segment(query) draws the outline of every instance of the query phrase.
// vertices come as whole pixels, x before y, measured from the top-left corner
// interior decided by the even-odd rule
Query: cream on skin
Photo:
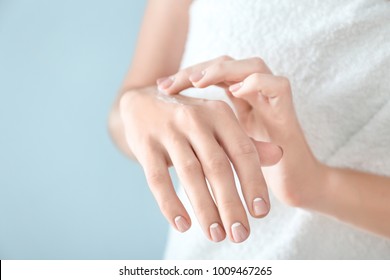
[[[185,208],[177,196],[167,169],[172,165],[181,172],[180,178],[190,200],[196,202],[192,206],[198,221],[207,237],[211,239],[210,226],[217,222],[220,227],[213,227],[213,233],[220,234],[216,239],[228,237],[232,242],[231,226],[238,221],[249,230],[247,215],[256,217],[252,206],[254,198],[261,197],[268,204],[269,198],[265,182],[260,170],[261,164],[265,164],[266,160],[260,162],[256,154],[256,150],[268,160],[267,166],[280,160],[280,153],[275,157],[269,145],[254,146],[252,140],[247,136],[239,125],[230,107],[220,101],[204,101],[184,96],[176,97],[186,106],[157,99],[155,82],[158,78],[178,71],[185,48],[189,23],[189,10],[192,0],[148,1],[131,66],[124,80],[120,91],[110,114],[109,127],[112,138],[120,149],[129,157],[139,161],[143,168],[150,188],[163,214],[172,226],[178,229],[174,219],[181,215],[191,226],[191,220]],[[237,167],[242,190],[246,198],[245,203],[239,199],[229,159]],[[220,207],[217,208],[205,181],[205,176],[213,188]],[[247,205],[248,213],[244,210],[243,203]],[[156,37],[156,25],[160,31]]]
[[[261,172],[261,165],[267,161],[259,162],[258,153],[264,154],[274,148],[265,143],[254,141],[247,136],[240,126],[231,108],[224,102],[217,100],[207,100],[178,95],[171,97],[158,92],[156,86],[127,91],[120,100],[120,114],[126,137],[127,144],[143,167],[150,188],[158,203],[163,214],[176,230],[183,232],[191,226],[191,219],[176,193],[168,172],[169,166],[174,166],[194,210],[196,216],[206,236],[211,240],[217,242],[222,240],[227,236],[232,242],[243,242],[249,235],[249,228],[248,214],[256,218],[264,217],[269,212],[269,197],[265,182]],[[241,182],[241,188],[245,201],[240,200],[231,164],[232,162],[238,177]],[[268,157],[268,165],[277,162],[282,155]],[[238,222],[242,227],[235,226],[233,231],[231,227]],[[256,145],[261,145],[260,152],[256,149]],[[206,180],[211,184],[211,192],[207,184]],[[265,208],[257,204],[263,201]],[[244,202],[249,212],[243,207]]]
[[[179,155],[182,150],[192,152],[188,148],[197,148],[199,153],[209,148],[214,139],[205,137],[200,140],[191,138],[188,134],[188,123],[173,127],[176,131],[176,135],[160,127],[165,124],[172,124],[175,117],[171,109],[179,105],[154,98],[156,89],[151,87],[158,78],[171,75],[179,70],[187,36],[189,11],[191,0],[155,0],[148,3],[132,63],[110,115],[109,127],[113,139],[119,148],[130,158],[142,159],[142,165],[150,182],[160,184],[149,184],[166,219],[177,229],[174,218],[181,216],[191,224],[189,216],[177,197],[171,184],[168,171],[169,156]],[[283,192],[284,188],[277,189],[280,183],[288,187],[290,196],[289,202],[295,202],[296,206],[309,208],[390,238],[390,223],[383,222],[383,217],[390,217],[389,196],[390,178],[345,169],[325,168],[327,181],[323,183],[327,194],[307,201],[305,193],[312,197],[311,188],[298,189],[292,192],[288,181],[270,182],[269,186]],[[231,226],[238,221],[247,226],[245,213],[239,213],[230,209],[216,209],[209,196],[199,194],[203,181],[194,182],[188,179],[186,192],[193,187],[199,192],[190,192],[189,197],[203,202],[203,209],[193,206],[195,213],[199,212],[198,220],[207,237],[216,236],[215,231],[219,229],[223,239],[227,233],[232,240]],[[196,118],[201,129],[210,136],[218,135],[220,141],[225,139],[221,133],[231,132],[235,124],[227,118],[226,112],[222,110],[219,118],[215,118],[215,112],[221,109],[221,104],[205,102],[202,106],[198,106],[201,112]],[[294,175],[295,186],[310,186],[305,177],[315,178],[318,170],[323,170],[322,165],[314,165],[310,154],[305,147],[303,151],[308,157],[303,160],[301,156],[284,162],[285,170],[277,170],[275,178],[284,179],[280,174]],[[208,81],[212,84],[222,84],[212,81],[213,76],[207,67],[217,61],[221,62],[230,60],[226,55],[211,62],[207,62],[187,70],[198,75],[193,76],[193,84],[189,82],[188,75],[183,75],[184,80],[177,82],[178,75],[175,82],[167,80],[164,85],[171,93],[177,93],[184,89],[181,85],[188,86],[205,87]],[[258,58],[256,62],[243,64],[237,69],[243,75],[264,70],[265,65]],[[254,198],[261,197],[268,203],[268,196],[263,188],[263,195],[252,193],[246,202],[251,215],[255,217],[254,208],[259,208]],[[233,179],[227,177],[224,171],[222,177],[213,179],[224,180],[222,184],[215,186],[225,189],[232,185]],[[234,103],[238,112],[246,113],[249,107],[241,99]],[[187,167],[193,156],[186,156],[175,164],[175,168]],[[254,170],[244,181],[262,182],[256,175],[259,170]],[[242,170],[250,172],[253,167],[258,168],[256,162],[244,163]],[[140,95],[136,102],[126,102],[130,95],[129,91]],[[297,150],[298,155],[302,143],[290,142],[291,151]],[[172,138],[183,140],[179,145],[172,144],[172,149],[167,148]],[[244,91],[246,85],[236,86],[238,95]],[[266,153],[261,154],[260,146],[256,144],[259,155],[264,161]],[[185,139],[177,138],[184,134],[193,143],[194,147]],[[185,99],[193,103],[192,99],[180,95],[180,101]],[[145,145],[145,140],[153,139],[152,145]],[[250,190],[250,186],[244,184],[240,187],[245,190]],[[208,166],[206,160],[200,163],[202,168]],[[159,166],[158,173],[149,167]],[[305,171],[302,177],[297,176],[301,170]],[[228,139],[240,136],[232,133]],[[206,107],[211,104],[214,105],[211,111]],[[256,124],[257,130],[250,133],[260,133]],[[156,26],[160,28],[156,37]],[[243,77],[230,83],[241,81]],[[220,131],[214,131],[219,127],[223,127]],[[219,226],[210,226],[217,222]],[[291,194],[295,195],[291,201]],[[359,197],[366,198],[360,201]],[[189,83],[179,83],[185,81]]]
[[[170,95],[168,95],[164,92],[160,90],[157,90],[156,92],[156,96],[158,100],[168,103],[173,104],[177,104],[184,105],[182,100],[180,100],[174,96]]]

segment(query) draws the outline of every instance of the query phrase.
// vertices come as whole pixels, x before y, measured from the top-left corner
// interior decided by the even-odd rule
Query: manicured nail
[[[161,84],[161,83],[167,79],[169,79],[169,77],[163,77],[156,80],[157,85]]]
[[[177,216],[174,221],[175,221],[175,222],[177,228],[180,232],[184,232],[188,230],[190,226],[186,219],[181,216]]]
[[[239,243],[242,242],[247,239],[249,235],[247,230],[245,228],[241,223],[237,222],[238,223],[235,223],[231,226],[233,238],[235,242]]]
[[[258,216],[262,216],[268,213],[268,207],[265,202],[262,198],[255,198],[253,201],[253,210],[255,215]]]
[[[201,71],[203,72],[196,72],[192,74],[189,76],[189,80],[192,82],[197,82],[202,79],[203,76],[205,75],[205,71]]]
[[[211,237],[214,242],[219,242],[223,240],[225,236],[222,227],[217,223],[213,223],[210,227],[210,233]]]
[[[172,76],[160,82],[160,84],[158,84],[159,89],[165,90],[166,89],[170,87],[173,83],[175,78],[173,77],[175,76]]]
[[[234,84],[229,87],[229,90],[232,92],[234,92],[241,88],[243,84],[243,82],[239,82],[241,83]]]

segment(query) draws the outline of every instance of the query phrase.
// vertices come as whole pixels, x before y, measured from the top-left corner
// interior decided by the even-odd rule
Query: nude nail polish
[[[234,92],[238,90],[242,87],[243,83],[244,82],[241,82],[230,86],[229,89],[231,92]]]
[[[162,81],[161,80],[159,85],[158,83],[158,88],[163,90],[168,88],[172,85],[174,81],[174,77],[172,76]]]
[[[237,222],[231,226],[233,238],[236,243],[239,243],[245,241],[248,237],[249,236],[248,232],[244,226],[241,223]]]
[[[190,226],[190,225],[186,219],[181,216],[177,216],[174,220],[177,228],[180,232],[184,232],[188,230]]]
[[[253,210],[255,215],[258,216],[262,216],[268,213],[268,207],[265,202],[262,198],[255,198],[253,201]]]
[[[189,76],[189,80],[192,82],[197,82],[202,79],[205,74],[205,71],[201,71],[203,72],[196,72],[192,74]]]
[[[169,78],[170,77],[163,77],[156,80],[157,85],[158,85],[165,81],[165,80]]]
[[[212,223],[214,224],[210,225],[210,233],[211,237],[214,242],[219,242],[223,240],[225,236],[222,227],[217,223]]]

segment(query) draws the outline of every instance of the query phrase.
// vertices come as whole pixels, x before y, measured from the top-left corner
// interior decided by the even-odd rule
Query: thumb
[[[253,143],[254,143],[259,155],[261,166],[271,166],[276,164],[279,162],[283,155],[283,151],[281,147],[272,143],[268,142],[257,141],[253,139],[252,138]]]

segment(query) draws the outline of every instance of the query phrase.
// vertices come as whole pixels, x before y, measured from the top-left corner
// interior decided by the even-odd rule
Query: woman
[[[288,0],[272,1],[197,0],[193,1],[149,0],[134,59],[110,118],[111,133],[117,144],[126,154],[137,159],[143,167],[150,187],[162,212],[175,229],[186,234],[171,232],[166,257],[171,258],[390,258],[390,174],[390,101],[390,85],[386,75],[390,65],[390,20],[390,3],[386,1],[351,0],[340,3],[334,0],[317,2],[306,0],[294,5]],[[175,167],[183,187],[176,196],[167,170],[170,165]],[[191,218],[192,208],[199,223],[192,223]]]

